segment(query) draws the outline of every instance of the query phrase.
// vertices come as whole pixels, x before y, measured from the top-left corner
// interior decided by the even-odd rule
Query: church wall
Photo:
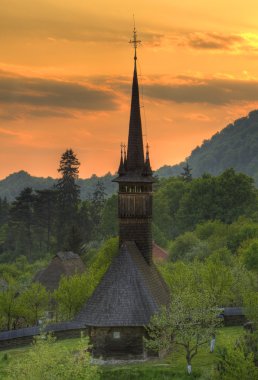
[[[144,327],[92,327],[90,330],[90,336],[91,342],[93,346],[93,356],[96,358],[101,358],[105,360],[118,359],[125,360],[144,359],[145,357],[143,338],[145,331]]]

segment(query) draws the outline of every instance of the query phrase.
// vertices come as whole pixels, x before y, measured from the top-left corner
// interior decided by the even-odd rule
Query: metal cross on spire
[[[130,40],[129,43],[133,44],[134,50],[135,51],[134,58],[135,62],[137,59],[137,47],[141,42],[141,40],[137,40],[137,34],[135,26],[135,20],[134,22],[133,38],[133,39]]]

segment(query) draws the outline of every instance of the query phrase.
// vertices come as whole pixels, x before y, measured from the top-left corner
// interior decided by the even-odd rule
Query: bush
[[[21,356],[10,360],[5,371],[5,380],[62,380],[99,380],[99,375],[97,367],[90,364],[90,355],[88,351],[88,339],[82,337],[77,347],[76,352],[64,346],[57,344],[52,336],[48,335],[48,336],[41,335],[36,338],[32,347]]]

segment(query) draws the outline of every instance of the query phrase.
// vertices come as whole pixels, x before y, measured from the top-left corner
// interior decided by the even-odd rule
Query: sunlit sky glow
[[[191,150],[235,119],[258,107],[258,4],[256,0],[237,1],[221,0],[212,3],[202,0],[129,0],[97,0],[90,2],[83,0],[0,0],[0,122],[1,158],[0,179],[13,172],[23,169],[37,176],[56,176],[60,154],[70,146],[76,153],[81,163],[80,176],[87,177],[94,173],[101,175],[109,171],[114,172],[118,167],[120,142],[127,142],[131,84],[133,68],[133,51],[128,42],[131,37],[134,12],[139,37],[142,41],[138,54],[138,70],[141,87],[142,121],[144,134],[151,147],[151,159],[154,169],[166,164],[177,164],[190,154]]]

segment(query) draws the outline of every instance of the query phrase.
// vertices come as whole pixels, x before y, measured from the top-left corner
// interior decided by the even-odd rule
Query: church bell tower
[[[145,157],[144,155],[140,108],[139,91],[137,71],[137,47],[140,42],[137,38],[135,27],[134,29],[132,43],[134,47],[134,68],[132,88],[131,106],[129,128],[127,151],[125,145],[121,145],[121,157],[118,172],[118,176],[114,181],[119,183],[118,201],[119,225],[119,243],[120,247],[125,241],[134,241],[148,264],[152,264],[152,185],[155,180],[153,179],[149,155],[149,148],[147,144],[146,149]]]

